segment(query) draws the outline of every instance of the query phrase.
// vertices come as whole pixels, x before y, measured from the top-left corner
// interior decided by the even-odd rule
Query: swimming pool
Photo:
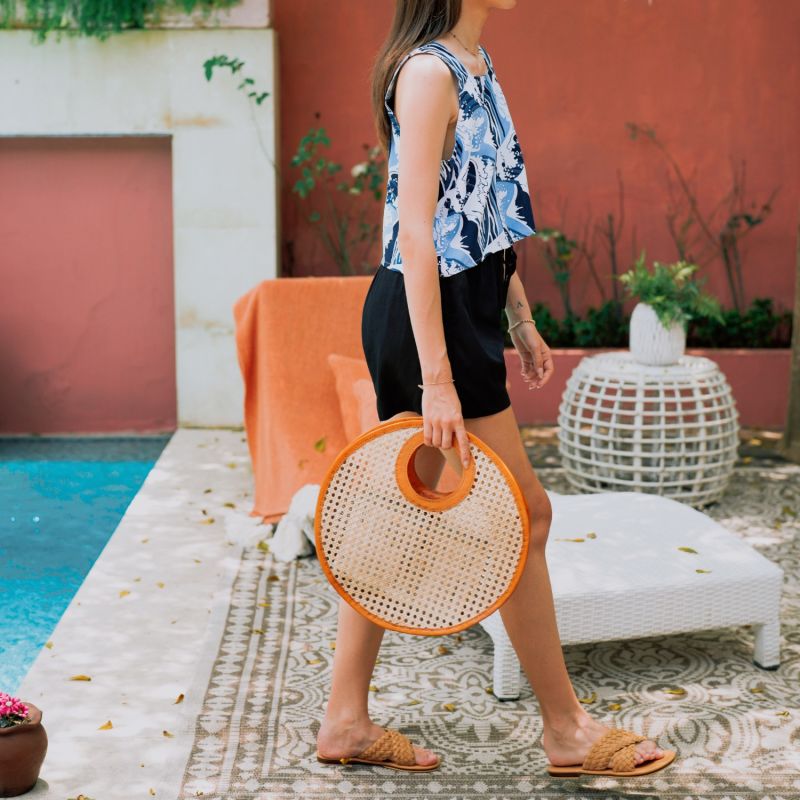
[[[130,438],[64,438],[58,437],[0,438],[0,691],[14,693],[121,519],[170,437],[166,436]]]

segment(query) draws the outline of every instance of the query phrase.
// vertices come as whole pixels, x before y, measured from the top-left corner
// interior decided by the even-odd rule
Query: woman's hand
[[[422,401],[424,444],[446,450],[453,446],[453,436],[455,436],[463,467],[468,468],[470,459],[469,442],[462,415],[460,402],[453,382],[424,386]]]
[[[509,332],[513,344],[520,356],[522,362],[521,373],[530,388],[541,388],[549,379],[553,373],[554,366],[550,350],[533,323],[522,323]]]

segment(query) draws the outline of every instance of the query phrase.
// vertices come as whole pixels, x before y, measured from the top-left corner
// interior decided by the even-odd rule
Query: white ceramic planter
[[[684,325],[679,322],[673,322],[668,329],[661,322],[652,306],[646,303],[640,302],[634,307],[630,320],[629,339],[629,348],[635,360],[641,363],[651,365],[663,365],[675,363],[685,353],[686,333]]]

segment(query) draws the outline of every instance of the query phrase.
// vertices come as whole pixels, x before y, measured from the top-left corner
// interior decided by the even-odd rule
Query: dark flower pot
[[[29,710],[28,721],[24,723],[5,728],[0,728],[0,797],[15,797],[30,791],[36,783],[47,748],[47,734],[41,722],[42,716],[41,710],[31,703],[25,702]]]

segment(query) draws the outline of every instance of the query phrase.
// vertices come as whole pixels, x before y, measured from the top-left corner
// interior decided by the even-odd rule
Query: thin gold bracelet
[[[526,322],[536,324],[534,318],[525,318],[527,319],[522,319],[509,326],[508,330],[511,331],[517,326],[521,324]]]
[[[418,387],[422,389],[426,386],[436,385],[448,383],[452,383],[456,382],[452,379],[443,381],[439,382],[435,382],[426,384],[418,384]]]

